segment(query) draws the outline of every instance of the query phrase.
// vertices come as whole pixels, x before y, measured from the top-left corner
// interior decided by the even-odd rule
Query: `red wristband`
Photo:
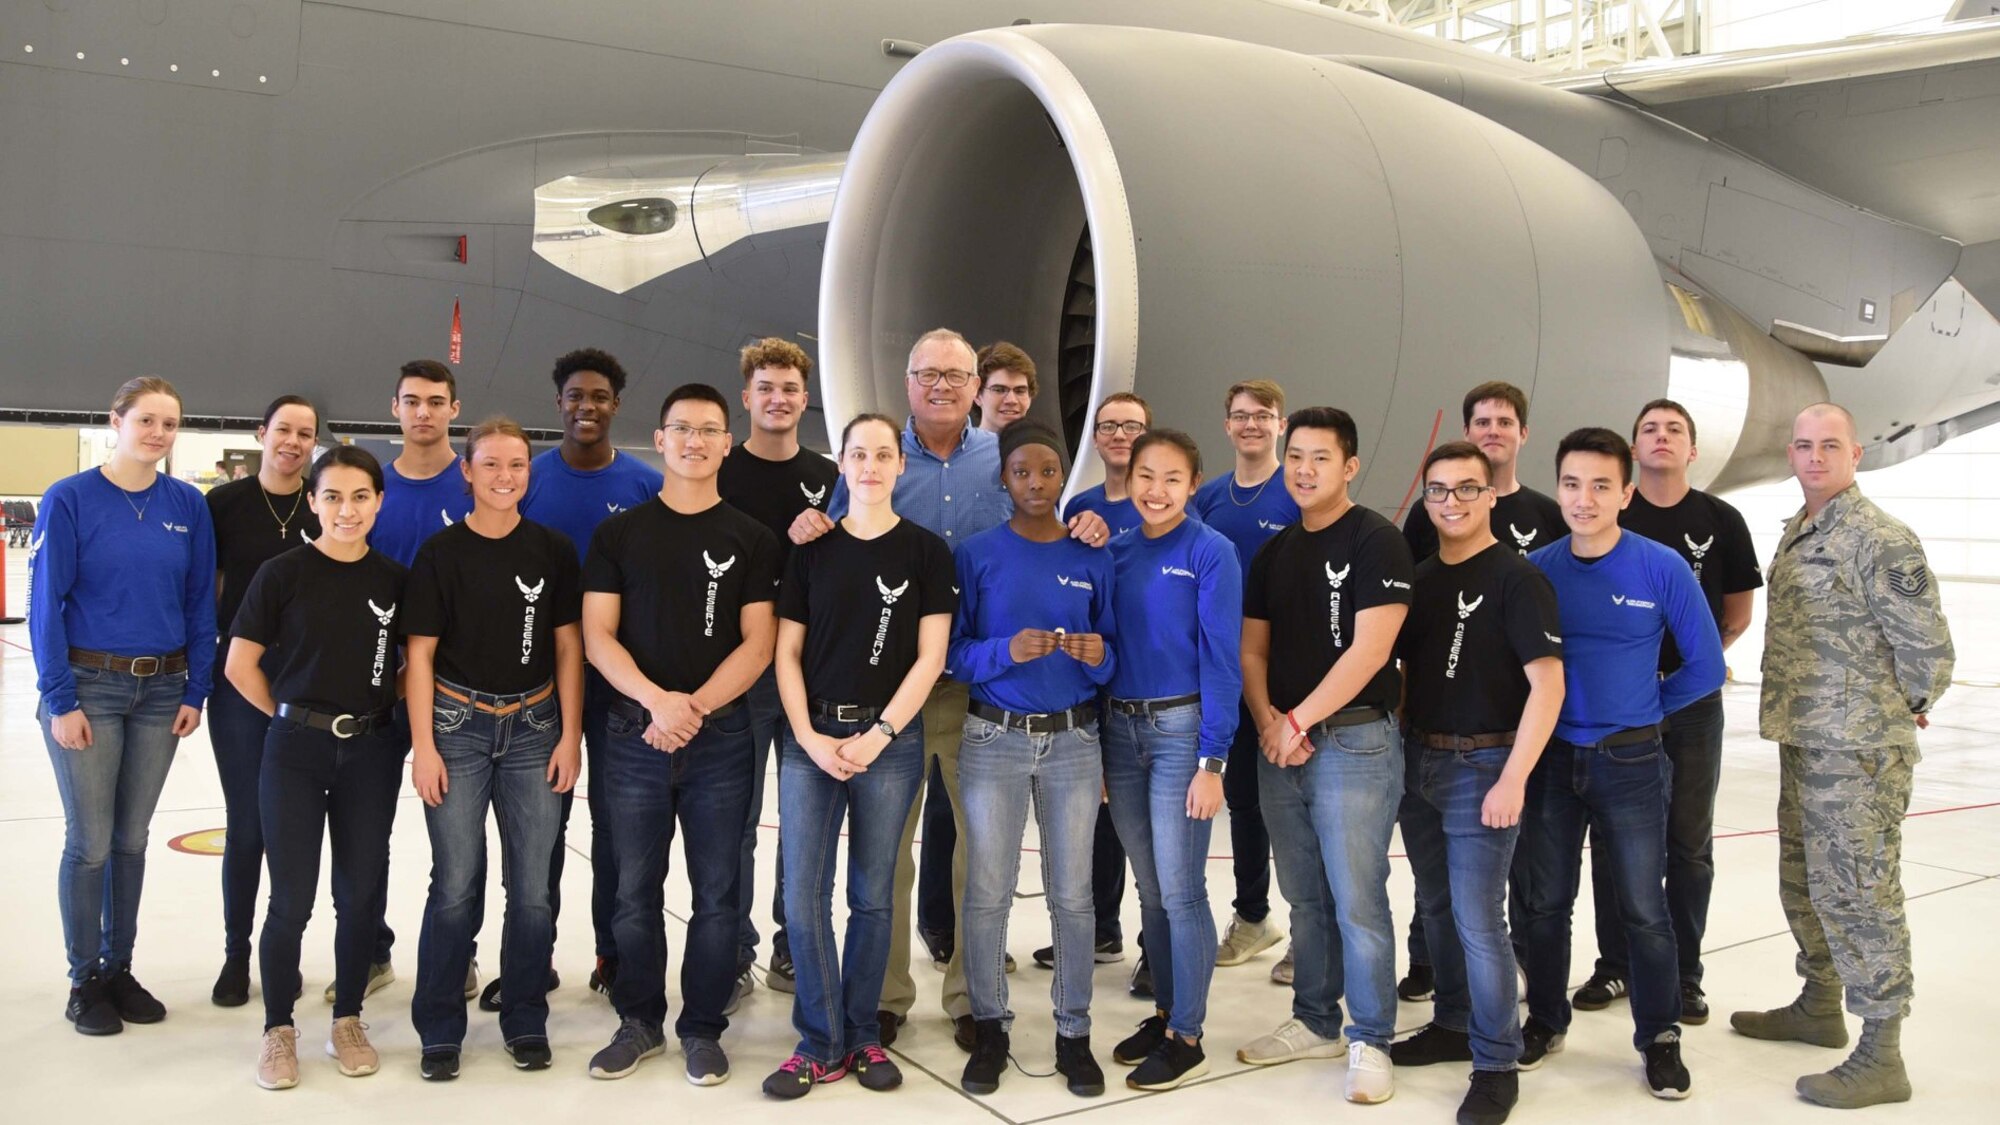
[[[1291,711],[1286,711],[1285,717],[1295,734],[1302,736],[1306,735],[1306,731],[1299,725]]]

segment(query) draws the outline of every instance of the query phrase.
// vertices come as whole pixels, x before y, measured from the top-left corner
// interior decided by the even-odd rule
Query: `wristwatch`
[[[1225,775],[1227,763],[1225,758],[1218,756],[1206,756],[1198,759],[1197,764],[1198,770],[1221,777]]]
[[[893,725],[885,719],[878,719],[875,725],[877,730],[881,732],[884,736],[893,739],[897,736],[897,730]]]

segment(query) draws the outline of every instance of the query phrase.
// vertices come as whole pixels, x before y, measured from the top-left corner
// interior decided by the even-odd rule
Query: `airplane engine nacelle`
[[[821,361],[830,430],[863,409],[904,413],[906,349],[923,330],[946,324],[980,343],[1004,337],[1026,348],[1040,366],[1039,416],[1062,421],[1085,455],[1075,488],[1097,476],[1081,427],[1103,396],[1132,389],[1147,397],[1160,424],[1186,426],[1202,441],[1211,473],[1230,464],[1221,419],[1225,387],[1238,380],[1272,378],[1287,388],[1289,406],[1336,405],[1355,416],[1361,436],[1360,500],[1390,511],[1405,503],[1426,445],[1458,436],[1460,397],[1475,382],[1503,378],[1530,392],[1533,434],[1522,475],[1546,487],[1556,437],[1579,424],[1626,430],[1639,404],[1667,391],[1672,342],[1659,270],[1645,240],[1617,201],[1583,173],[1510,130],[1429,94],[1344,64],[1235,41],[1141,29],[1047,25],[978,32],[926,48],[886,88],[862,127],[843,174],[829,227],[820,296]]]

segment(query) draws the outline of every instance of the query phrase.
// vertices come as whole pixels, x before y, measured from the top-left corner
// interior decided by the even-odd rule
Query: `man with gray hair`
[[[1899,1050],[1900,1025],[1913,994],[1910,939],[1900,878],[1901,824],[1910,803],[1918,731],[1950,680],[1955,655],[1937,588],[1917,536],[1862,495],[1854,480],[1862,453],[1852,415],[1833,403],[1819,403],[1798,414],[1787,456],[1806,503],[1787,523],[1771,566],[1760,722],[1762,736],[1780,743],[1780,898],[1796,942],[1803,993],[1784,1009],[1734,1013],[1731,1025],[1744,1036],[1839,1047],[1849,1041],[1840,1001],[1864,1020],[1862,1038],[1851,1056],[1828,1072],[1799,1078],[1799,1095],[1821,1105],[1848,1109],[1909,1099],[1912,1091]]]

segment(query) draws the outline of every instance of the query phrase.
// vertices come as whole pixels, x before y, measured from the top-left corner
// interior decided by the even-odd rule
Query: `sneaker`
[[[392,963],[385,961],[370,965],[363,995],[364,999],[375,994],[396,980],[396,975]],[[336,1000],[336,983],[330,982],[323,991],[324,1003],[333,1004]],[[465,999],[473,999],[476,994],[476,987],[467,992]]]
[[[684,1037],[681,1042],[685,1061],[687,1081],[694,1086],[715,1086],[726,1082],[729,1077],[729,1066],[727,1057],[717,1039],[699,1037]]]
[[[502,980],[497,978],[485,986],[478,995],[478,1007],[483,1011],[496,1013],[502,1010],[504,1002],[501,988]],[[545,993],[552,993],[560,987],[560,977],[556,969],[552,965],[548,971]]]
[[[1706,1002],[1704,992],[1698,984],[1684,982],[1681,986],[1681,1022],[1688,1025],[1698,1026],[1706,1024],[1710,1017],[1710,1009]]]
[[[949,962],[955,951],[955,940],[952,934],[929,931],[919,928],[918,934],[926,949],[932,968],[942,973],[947,970]]]
[[[1520,1070],[1533,1070],[1539,1068],[1548,1056],[1564,1051],[1566,1033],[1557,1031],[1531,1016],[1522,1027],[1523,1050],[1517,1064]]]
[[[516,1069],[530,1071],[549,1069],[553,1060],[551,1047],[545,1038],[530,1036],[505,1043],[505,1049],[513,1060]]]
[[[1174,1089],[1186,1082],[1209,1073],[1205,1055],[1199,1043],[1189,1043],[1177,1036],[1167,1035],[1126,1079],[1127,1088],[1150,1091],[1162,1091]]]
[[[877,1014],[879,1041],[885,1048],[893,1045],[897,1038],[900,1026],[905,1022],[907,1017],[885,1010],[878,1010]]]
[[[1009,952],[1005,952],[1003,958],[1004,973],[1012,974],[1018,971],[1018,964],[1014,956]]]
[[[299,1071],[296,1049],[297,1032],[295,1027],[287,1025],[269,1029],[263,1034],[259,1058],[255,1071],[255,1080],[260,1087],[269,1090],[288,1089],[298,1085]]]
[[[1241,964],[1283,940],[1284,935],[1276,929],[1268,918],[1254,923],[1246,921],[1240,915],[1234,914],[1217,948],[1216,966],[1225,967]]]
[[[1594,975],[1576,991],[1572,999],[1573,1006],[1578,1010],[1595,1011],[1604,1009],[1616,1000],[1628,996],[1628,985],[1626,979],[1598,973]]]
[[[1284,986],[1292,986],[1294,979],[1294,949],[1288,944],[1285,953],[1279,962],[1274,965],[1270,973],[1270,979],[1272,983]]]
[[[249,957],[245,955],[227,958],[211,990],[211,1000],[214,1005],[224,1007],[238,1007],[248,1003],[250,990]]]
[[[1347,1074],[1345,1084],[1345,1097],[1349,1102],[1359,1104],[1377,1104],[1389,1100],[1394,1094],[1393,1063],[1385,1050],[1363,1042],[1354,1042],[1349,1045]]]
[[[795,1053],[764,1080],[762,1088],[766,1095],[786,1100],[793,1100],[808,1094],[814,1085],[836,1081],[845,1076],[845,1066],[827,1067]]]
[[[1151,967],[1147,957],[1143,952],[1134,967],[1128,986],[1128,993],[1135,998],[1147,1000],[1155,999],[1154,985]]]
[[[1135,1066],[1145,1061],[1168,1038],[1167,1021],[1163,1015],[1156,1013],[1140,1023],[1136,1032],[1115,1045],[1112,1057],[1115,1063],[1128,1066]]]
[[[480,993],[478,963],[475,956],[469,960],[463,988],[463,998],[467,1001],[473,1001]],[[371,969],[371,989],[373,986],[373,974]]]
[[[1239,1061],[1252,1065],[1271,1065],[1307,1058],[1336,1058],[1346,1053],[1347,1045],[1343,1037],[1324,1038],[1320,1036],[1294,1017],[1286,1021],[1271,1033],[1252,1042],[1236,1052]]]
[[[588,979],[588,988],[594,992],[610,998],[618,967],[617,958],[598,957]]]
[[[104,992],[124,1022],[135,1024],[151,1024],[163,1021],[167,1014],[166,1008],[135,979],[128,966],[120,968],[104,980]]]
[[[666,1050],[662,1029],[629,1016],[622,1020],[611,1042],[592,1057],[589,1072],[594,1079],[620,1079],[633,1073],[644,1059],[662,1054]]]
[[[1468,1032],[1448,1029],[1433,1022],[1406,1039],[1392,1043],[1389,1050],[1394,1065],[1417,1067],[1449,1062],[1469,1062],[1473,1059]]]
[[[864,1089],[877,1092],[883,1092],[899,1087],[904,1080],[900,1069],[883,1048],[877,1045],[868,1045],[850,1054],[844,1063],[846,1071],[853,1074]]]
[[[420,1062],[420,1076],[424,1081],[439,1082],[455,1080],[460,1074],[460,1052],[456,1049],[446,1048],[426,1051],[422,1054]]]
[[[357,1077],[372,1075],[379,1069],[379,1055],[369,1042],[365,1033],[366,1025],[357,1017],[339,1017],[333,1021],[330,1037],[325,1045],[325,1054],[335,1059],[339,1070],[344,1076]]]
[[[1121,939],[1110,939],[1097,941],[1093,948],[1094,963],[1103,964],[1122,962],[1126,958]],[[1032,956],[1037,966],[1046,969],[1053,969],[1055,962],[1054,946],[1052,945],[1035,950]]]
[[[64,1017],[74,1024],[78,1033],[93,1036],[103,1036],[121,1033],[124,1025],[117,1008],[106,993],[104,979],[94,972],[82,982],[71,987]]]
[[[1499,1071],[1474,1070],[1471,1076],[1469,1088],[1457,1112],[1457,1125],[1503,1125],[1518,1100],[1518,1074],[1515,1070]]]
[[[1425,964],[1412,963],[1407,974],[1396,986],[1397,995],[1401,1000],[1409,1002],[1421,1002],[1432,999],[1435,989],[1435,984],[1432,966]]]
[[[795,965],[788,953],[774,949],[765,976],[765,985],[773,991],[788,994],[795,994],[796,989]]]
[[[1102,1096],[1106,1088],[1104,1075],[1091,1050],[1089,1036],[1069,1037],[1058,1034],[1055,1053],[1056,1070],[1066,1078],[1068,1091],[1077,1096],[1086,1097]]]
[[[1653,1042],[1643,1049],[1645,1076],[1650,1091],[1657,1099],[1680,1100],[1689,1096],[1691,1084],[1690,1075],[1681,1058],[1679,1033],[1673,1031],[1661,1032]]]
[[[745,967],[737,976],[729,999],[722,1010],[723,1016],[729,1016],[735,1013],[743,1001],[755,989],[755,981],[751,968]]]
[[[972,1016],[967,1015],[954,1018],[954,1041],[959,1048],[969,1053],[975,1050],[977,1039],[977,1031],[976,1022]]]
[[[975,1021],[975,1038],[969,1058],[962,1073],[960,1085],[966,1092],[978,1095],[990,1094],[996,1092],[1009,1055],[1010,1043],[1009,1035],[998,1019]]]

